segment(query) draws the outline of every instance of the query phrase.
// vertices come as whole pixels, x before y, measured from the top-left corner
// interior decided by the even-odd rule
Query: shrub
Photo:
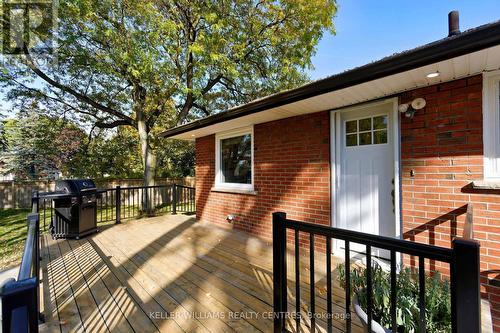
[[[448,280],[442,278],[440,273],[436,272],[431,276],[427,274],[425,284],[426,316],[426,331],[438,333],[451,331],[451,312],[450,289]],[[419,295],[418,276],[407,267],[401,269],[396,279],[397,301],[396,313],[398,332],[412,333],[417,331],[419,315],[418,299]],[[372,272],[372,289],[373,319],[386,328],[391,328],[390,301],[390,273],[383,270],[379,264],[374,262]],[[363,267],[358,267],[351,270],[351,296],[357,295],[361,308],[366,312],[367,305],[366,278],[367,270]],[[338,279],[345,289],[345,266],[342,264],[337,267],[339,272]]]

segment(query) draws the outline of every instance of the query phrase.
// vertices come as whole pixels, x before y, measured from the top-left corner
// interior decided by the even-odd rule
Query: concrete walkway
[[[0,271],[0,286],[6,279],[13,278],[17,278],[17,275],[19,270],[19,266],[16,266],[16,267]]]

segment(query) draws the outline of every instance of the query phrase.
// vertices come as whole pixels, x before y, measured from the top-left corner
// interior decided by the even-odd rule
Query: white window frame
[[[500,96],[500,70],[483,73],[483,137],[484,159],[484,179],[489,180],[500,180]]]
[[[254,165],[254,135],[253,126],[252,126],[215,134],[217,135],[215,137],[216,142],[215,157],[215,189],[222,189],[250,191],[254,191],[254,176],[255,172]],[[221,161],[221,140],[240,136],[250,134],[251,138],[251,184],[234,183],[230,183],[222,182]]]

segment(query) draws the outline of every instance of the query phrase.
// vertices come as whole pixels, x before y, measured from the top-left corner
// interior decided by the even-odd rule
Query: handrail
[[[39,191],[34,191],[32,197],[31,201],[32,205],[31,210],[32,208],[32,213],[39,213],[39,204],[40,200],[39,195]]]
[[[40,261],[39,250],[40,246],[39,233],[39,214],[32,213],[27,216],[28,232],[24,248],[17,281],[13,279],[6,282],[0,289],[0,295],[2,303],[2,331],[7,332],[38,332],[38,320],[43,318],[39,312],[39,283]]]
[[[158,188],[173,187],[174,185],[179,188],[183,188],[195,190],[195,187],[188,186],[176,184],[163,184],[165,185],[160,185],[140,186],[120,187],[121,190],[134,190],[145,189]],[[54,194],[54,192],[39,192],[37,193],[39,198],[49,198],[54,196],[61,197],[72,197],[75,195],[71,194]],[[97,192],[114,191],[116,191],[116,187],[112,187],[114,188],[108,188],[98,189]]]
[[[193,189],[194,191],[195,187],[194,187],[182,185],[176,184],[175,183],[176,187],[190,189]]]
[[[376,235],[332,227],[317,224],[309,223],[287,219],[287,223],[286,227],[300,231],[308,232],[337,239],[360,243],[378,248],[405,253],[416,256],[424,256],[427,258],[449,263],[452,259],[452,249],[441,247],[394,238]]]
[[[120,186],[121,190],[130,190],[145,189],[156,188],[173,187],[174,185],[178,187],[193,189],[194,189],[194,187],[184,186],[185,185],[171,184],[165,184],[163,185],[159,185],[141,186],[121,187]],[[107,189],[102,189],[102,191],[111,191],[117,189],[115,188],[105,188]]]
[[[22,280],[31,278],[34,270],[35,276],[39,274],[36,269],[38,260],[36,260],[39,233],[39,218],[38,214],[32,214],[34,213],[28,215],[27,219],[28,221],[28,232],[26,240],[18,276],[18,280]]]

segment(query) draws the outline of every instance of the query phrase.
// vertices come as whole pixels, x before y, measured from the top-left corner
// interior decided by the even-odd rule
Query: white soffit
[[[194,130],[173,136],[174,139],[193,140],[197,138],[241,127],[263,123],[295,116],[322,111],[335,109],[389,96],[406,91],[443,82],[450,81],[488,71],[500,69],[500,44],[493,47],[414,69],[338,90],[316,96],[278,107],[269,109],[259,112]],[[440,75],[435,78],[427,78],[427,74],[438,71]]]

